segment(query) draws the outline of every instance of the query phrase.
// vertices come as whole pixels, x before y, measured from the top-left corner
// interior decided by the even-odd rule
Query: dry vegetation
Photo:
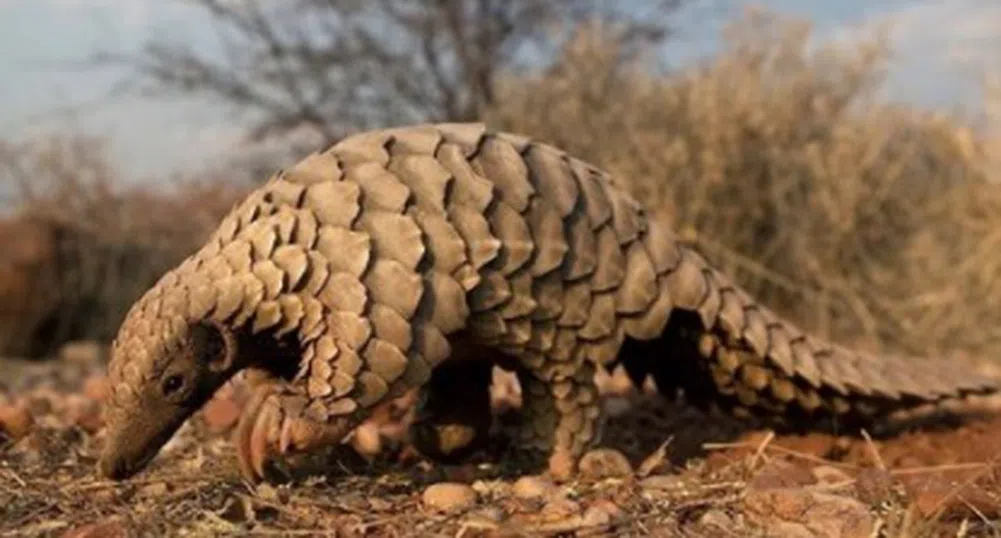
[[[246,189],[234,181],[211,177],[175,181],[172,189],[157,190],[125,184],[108,161],[103,140],[72,134],[31,143],[0,145],[0,178],[15,198],[0,228],[0,355],[42,357],[52,354],[62,343],[79,339],[110,341],[130,304],[171,266],[199,246],[216,223]]]
[[[842,47],[812,45],[807,25],[757,12],[730,28],[723,54],[691,70],[667,73],[657,69],[620,26],[583,21],[543,71],[490,70],[489,84],[465,72],[490,99],[464,96],[461,113],[448,110],[447,93],[469,82],[461,77],[437,88],[436,110],[419,111],[426,117],[475,114],[492,125],[559,145],[612,171],[654,211],[668,214],[680,231],[757,297],[813,331],[853,345],[901,353],[991,355],[1001,341],[1001,183],[990,181],[998,171],[983,135],[959,119],[903,105],[889,105],[876,98],[889,53],[878,38]],[[488,477],[479,483],[477,506],[444,516],[420,504],[421,491],[437,474],[391,459],[330,473],[334,481],[299,484],[298,489],[250,491],[240,484],[219,431],[199,425],[188,430],[147,480],[126,487],[95,480],[91,473],[94,449],[101,442],[91,403],[60,403],[60,392],[80,390],[83,376],[61,382],[15,374],[0,381],[0,400],[39,414],[37,433],[0,447],[0,531],[60,535],[82,519],[170,535],[183,528],[197,535],[320,529],[346,536],[437,535],[490,536],[567,532],[600,535],[775,536],[865,536],[876,527],[881,536],[997,536],[997,471],[985,463],[997,453],[998,422],[871,443],[835,437],[778,438],[751,434],[744,445],[718,447],[708,459],[702,442],[733,441],[736,429],[725,420],[707,430],[704,418],[683,410],[648,409],[620,416],[612,438],[638,464],[674,432],[672,460],[647,477],[584,481],[551,498],[520,500]],[[66,340],[108,339],[129,303],[164,270],[193,249],[247,185],[233,176],[215,174],[160,191],[125,186],[93,139],[68,137],[24,146],[0,146],[4,174],[18,188],[15,209],[0,228],[0,352],[47,355]],[[281,108],[254,133],[291,132],[304,125],[333,133],[346,128],[329,120],[332,111]],[[502,475],[503,468],[465,469],[456,480]],[[845,523],[828,535],[807,524],[830,520]],[[394,94],[406,107],[421,96]],[[360,128],[367,117],[345,125]]]
[[[508,80],[504,104],[490,115],[493,124],[547,140],[589,158],[617,174],[654,211],[666,212],[717,263],[757,296],[818,333],[847,342],[926,354],[961,350],[980,355],[996,348],[1000,336],[1001,260],[995,255],[1001,245],[1001,187],[986,176],[985,155],[976,134],[959,120],[907,106],[888,105],[876,99],[889,51],[875,38],[848,48],[809,48],[810,30],[802,23],[757,13],[729,31],[727,51],[706,66],[670,76],[651,76],[643,58],[624,62],[615,43],[602,28],[583,28],[554,67],[537,78]]]

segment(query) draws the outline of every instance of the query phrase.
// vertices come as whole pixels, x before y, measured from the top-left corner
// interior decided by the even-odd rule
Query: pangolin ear
[[[214,321],[205,321],[191,325],[191,338],[196,358],[205,362],[210,370],[216,372],[221,372],[230,368],[235,360],[238,350],[235,336],[230,329]]]

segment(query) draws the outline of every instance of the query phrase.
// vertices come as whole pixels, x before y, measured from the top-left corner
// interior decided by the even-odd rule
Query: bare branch
[[[247,0],[237,3],[214,0],[180,0],[201,10],[212,21],[221,45],[216,49],[197,43],[163,37],[150,38],[136,54],[106,54],[101,60],[131,68],[132,78],[147,94],[207,95],[249,117],[248,138],[259,140],[305,129],[329,140],[353,130],[412,121],[472,120],[481,116],[484,108],[495,103],[499,73],[526,64],[542,68],[550,64],[572,29],[583,21],[599,19],[619,24],[635,43],[658,44],[667,34],[666,19],[681,0],[647,0],[627,9],[594,0],[569,0],[561,3],[542,0],[381,0],[370,2],[351,0],[297,0],[285,2]]]

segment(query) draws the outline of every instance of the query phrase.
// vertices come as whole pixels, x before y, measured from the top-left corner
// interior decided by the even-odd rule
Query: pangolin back
[[[992,382],[943,362],[868,356],[810,336],[758,303],[692,249],[681,245],[668,224],[652,218],[604,171],[548,145],[510,134],[489,131],[479,124],[432,124],[374,131],[351,136],[277,174],[253,192],[226,217],[206,245],[159,284],[185,289],[183,309],[193,318],[206,317],[257,333],[295,337],[303,353],[296,378],[305,381],[301,410],[317,420],[354,411],[426,382],[433,368],[450,355],[450,341],[460,333],[515,357],[550,383],[574,377],[588,364],[613,365],[625,347],[646,350],[638,358],[666,389],[673,383],[743,410],[780,415],[790,410],[847,412],[908,405],[994,389]]]

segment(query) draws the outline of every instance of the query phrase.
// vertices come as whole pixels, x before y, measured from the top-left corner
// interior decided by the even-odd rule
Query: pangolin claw
[[[283,455],[288,452],[278,443],[284,420],[284,415],[280,403],[277,384],[270,383],[258,387],[243,413],[235,432],[234,439],[241,473],[246,480],[256,483],[264,479],[264,467],[268,460],[276,454]]]
[[[350,428],[352,422],[317,423],[302,416],[290,415],[282,402],[286,395],[282,382],[276,381],[258,386],[243,413],[233,436],[241,474],[249,483],[259,483],[265,479],[265,467],[272,458],[286,458],[293,454],[302,454],[321,447],[339,442]]]
[[[269,450],[273,447],[277,449],[278,432],[282,422],[282,412],[274,396],[266,399],[259,411],[258,416],[254,423],[253,431],[250,438],[249,454],[255,472],[259,477],[264,477],[264,464],[271,454]],[[275,450],[280,454],[281,450]]]

